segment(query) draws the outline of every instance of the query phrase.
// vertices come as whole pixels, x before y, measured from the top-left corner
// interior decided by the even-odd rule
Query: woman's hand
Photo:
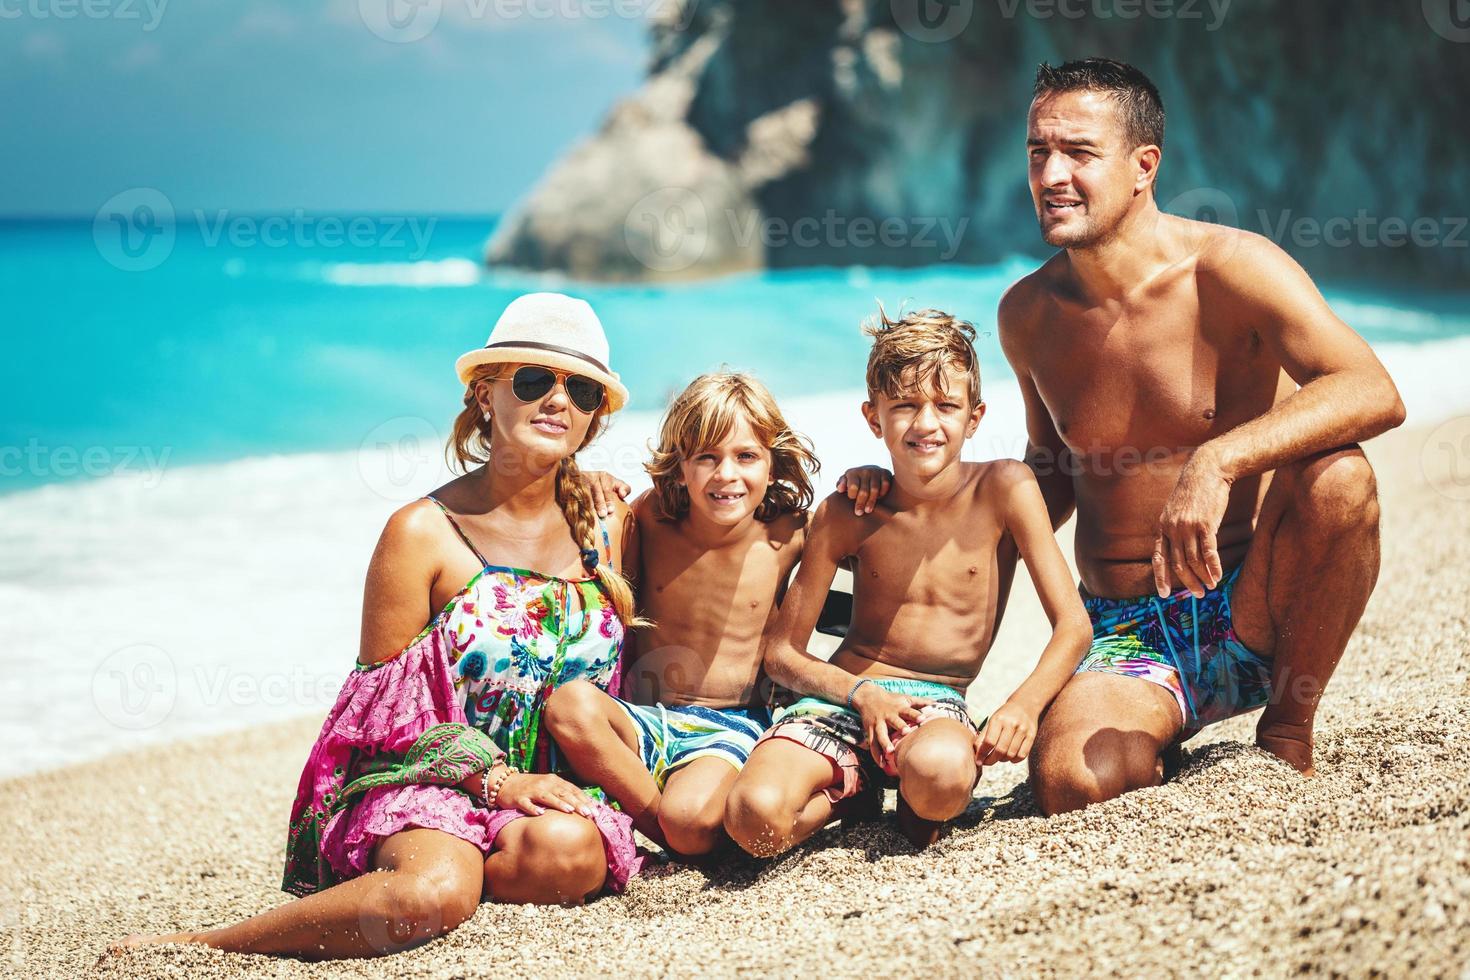
[[[630,485],[605,471],[591,471],[582,473],[583,483],[591,498],[594,508],[599,516],[606,518],[614,513],[614,499],[626,500],[632,489]]]
[[[1028,756],[1037,732],[1039,720],[1037,715],[1008,701],[991,715],[983,732],[977,734],[975,738],[975,757],[977,765],[983,767],[1000,762],[1021,762]]]
[[[879,500],[887,494],[891,488],[891,472],[879,466],[866,466],[849,469],[838,481],[836,488],[837,492],[846,494],[855,504],[854,513],[860,515],[872,512]]]
[[[495,803],[500,808],[515,808],[528,815],[537,816],[550,809],[592,817],[594,803],[581,789],[561,777],[551,774],[512,773],[503,778]],[[489,777],[492,781],[497,777],[493,772]]]

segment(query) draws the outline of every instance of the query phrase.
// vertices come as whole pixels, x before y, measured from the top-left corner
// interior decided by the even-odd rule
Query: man
[[[1038,477],[1055,527],[1077,511],[1076,558],[1095,637],[1091,648],[1042,721],[1031,760],[1034,794],[1043,812],[1060,813],[1160,782],[1168,750],[1210,722],[1265,705],[1256,732],[1256,744],[1310,775],[1313,723],[1318,702],[1372,591],[1380,564],[1375,476],[1357,444],[1402,423],[1405,412],[1395,386],[1367,344],[1335,316],[1301,267],[1262,236],[1160,213],[1155,201],[1165,114],[1156,88],[1137,68],[1093,58],[1039,70],[1028,122],[1029,181],[1043,239],[1062,250],[1008,291],[999,308],[1000,341],[1022,387],[1027,413],[1028,459]]]

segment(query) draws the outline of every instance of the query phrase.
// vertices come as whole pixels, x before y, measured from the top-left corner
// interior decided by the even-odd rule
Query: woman
[[[553,773],[558,763],[540,724],[542,706],[555,686],[582,678],[616,694],[625,624],[634,624],[632,593],[617,572],[626,507],[604,526],[582,485],[575,458],[626,401],[627,391],[607,366],[608,345],[599,321],[585,301],[540,292],[517,298],[499,319],[485,348],[464,354],[455,365],[466,390],[449,448],[467,473],[392,515],[374,552],[367,577],[359,660],[325,723],[302,775],[291,820],[284,888],[302,898],[243,922],[207,932],[130,938],[122,943],[197,942],[232,951],[326,958],[384,955],[447,932],[471,916],[483,896],[510,902],[576,904],[608,887],[618,891],[639,865],[629,819]]]

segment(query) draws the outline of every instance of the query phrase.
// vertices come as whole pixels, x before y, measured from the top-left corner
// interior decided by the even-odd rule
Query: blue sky
[[[637,87],[647,54],[646,27],[637,0],[318,0],[0,0],[0,173],[0,215],[72,215],[89,218],[110,196],[132,187],[157,187],[178,206],[263,211],[491,213],[508,207],[571,144],[594,129],[611,104]]]

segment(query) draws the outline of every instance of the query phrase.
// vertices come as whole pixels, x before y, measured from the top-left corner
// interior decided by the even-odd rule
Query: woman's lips
[[[564,433],[569,429],[568,425],[557,420],[546,418],[544,419],[536,419],[532,421],[531,425],[541,431],[554,435],[560,435]]]

